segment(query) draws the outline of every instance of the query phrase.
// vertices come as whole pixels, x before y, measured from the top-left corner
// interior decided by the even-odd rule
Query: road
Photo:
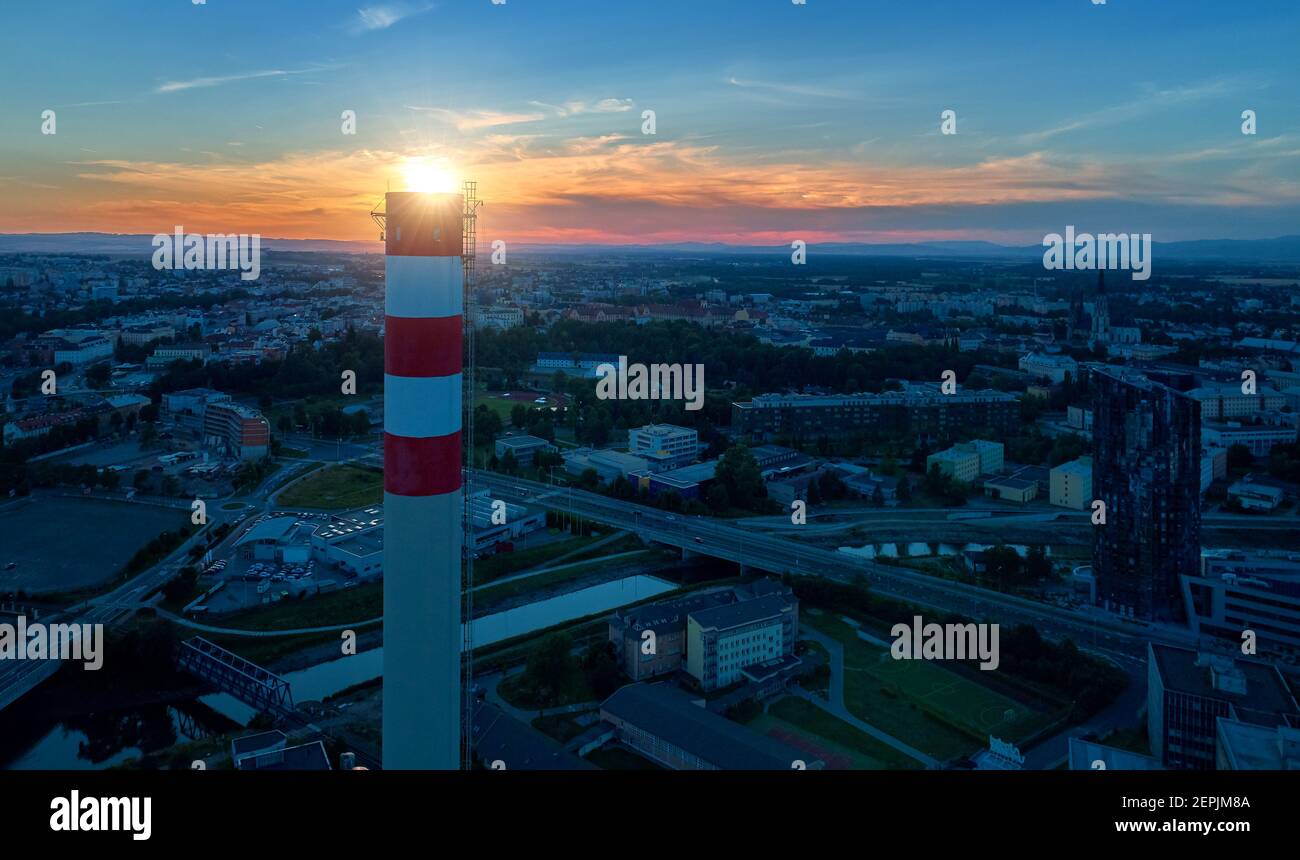
[[[278,475],[273,475],[264,485],[248,497],[248,504],[238,510],[222,511],[221,499],[209,500],[207,512],[209,529],[198,531],[171,553],[155,565],[107,592],[42,618],[43,622],[51,623],[111,625],[128,616],[145,604],[146,598],[175,576],[189,561],[188,551],[198,542],[205,541],[210,530],[228,521],[236,525],[251,512],[263,510],[268,504],[267,497],[268,488]],[[5,661],[0,664],[0,710],[8,706],[54,674],[60,664],[57,660],[38,661]],[[218,553],[238,538],[241,530],[237,527],[211,549]],[[140,500],[140,504],[157,504],[157,500]],[[187,500],[176,500],[185,507],[190,507]]]
[[[920,606],[1006,624],[1031,624],[1043,635],[1055,639],[1071,638],[1081,647],[1130,656],[1144,656],[1147,640],[1194,648],[1195,636],[1181,628],[1122,622],[1096,609],[1069,610],[960,582],[944,580],[902,567],[886,565],[807,544],[789,537],[753,531],[725,521],[671,513],[570,488],[565,488],[479,471],[475,477],[478,487],[490,490],[493,497],[561,510],[636,532],[644,538],[683,549],[686,553],[707,555],[777,574],[817,575],[848,584],[860,577],[874,592]]]
[[[1069,638],[1079,647],[1109,660],[1124,670],[1130,685],[1116,701],[1082,725],[1067,729],[1027,749],[1027,767],[1051,767],[1062,758],[1068,737],[1092,731],[1100,735],[1115,728],[1130,727],[1146,692],[1146,649],[1148,640],[1194,649],[1198,643],[1191,631],[1174,627],[1122,622],[1093,609],[1069,610],[967,584],[934,578],[909,569],[878,564],[865,559],[809,545],[788,536],[766,533],[719,520],[670,513],[573,489],[480,472],[475,476],[478,487],[489,489],[494,497],[561,510],[636,532],[644,538],[683,549],[685,554],[700,553],[777,574],[816,575],[847,583],[859,577],[873,592],[928,609],[956,612],[973,619],[1008,625],[1023,624],[1034,626],[1043,637],[1057,641]]]

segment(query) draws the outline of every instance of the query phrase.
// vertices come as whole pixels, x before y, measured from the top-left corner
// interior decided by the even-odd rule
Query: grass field
[[[474,594],[476,608],[483,609],[522,594],[554,586],[567,581],[578,579],[615,562],[609,562],[604,559],[595,559],[584,562],[576,562],[571,566],[481,589]],[[653,550],[646,549],[633,556],[629,556],[616,560],[616,564],[634,564],[651,560]]]
[[[317,471],[286,490],[276,499],[279,506],[291,508],[310,508],[328,510],[343,510],[377,504],[382,501],[383,475],[376,471],[346,465],[331,467]]]
[[[249,630],[270,630],[319,627],[369,620],[382,615],[382,583],[373,582],[301,599],[287,598],[278,602],[222,617],[219,626]]]
[[[913,769],[921,767],[919,763],[808,702],[797,697],[787,697],[773,704],[766,713],[748,723],[750,729],[780,741],[807,754],[808,760],[821,759],[828,769],[881,770]]]
[[[533,404],[520,401],[513,401],[505,399],[496,394],[487,394],[480,392],[475,399],[475,409],[480,405],[485,405],[497,413],[506,427],[511,426],[511,411],[514,405],[520,404],[531,408]]]
[[[1037,711],[933,663],[920,660],[894,660],[885,649],[859,639],[850,624],[826,613],[808,616],[805,622],[840,641],[845,646],[845,705],[854,715],[910,745],[941,760],[968,755],[985,746],[989,733],[1009,741],[1017,741],[1051,722],[1054,714]]]
[[[584,548],[599,539],[591,535],[558,540],[536,547],[497,554],[475,561],[474,566],[475,585],[482,585],[503,577],[543,565],[566,554]],[[576,556],[567,561],[579,560]]]

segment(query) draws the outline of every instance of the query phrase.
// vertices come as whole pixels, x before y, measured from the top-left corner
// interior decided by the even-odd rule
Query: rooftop
[[[723,630],[733,628],[779,616],[787,605],[786,597],[774,594],[746,601],[690,612],[691,617],[702,627]]]
[[[1176,692],[1229,702],[1233,705],[1239,720],[1259,725],[1276,725],[1285,721],[1284,715],[1300,715],[1300,710],[1277,669],[1271,665],[1224,656],[1200,654],[1192,650],[1151,643],[1149,653],[1165,688]]]
[[[601,706],[602,715],[609,714],[696,756],[714,767],[725,770],[790,770],[794,761],[804,759],[810,768],[821,763],[808,760],[808,754],[760,734],[694,704],[686,694],[668,684],[635,683],[622,687],[608,698]]]

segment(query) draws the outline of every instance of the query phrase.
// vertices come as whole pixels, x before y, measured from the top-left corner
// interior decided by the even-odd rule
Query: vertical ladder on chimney
[[[462,723],[462,768],[469,769],[472,765],[472,746],[475,699],[473,687],[473,640],[472,633],[473,615],[474,555],[472,545],[473,523],[469,511],[475,485],[475,404],[477,388],[477,374],[475,351],[475,332],[478,314],[475,286],[476,240],[476,213],[480,203],[477,197],[475,181],[466,181],[463,188],[464,216],[462,257],[464,277],[464,334],[467,352],[463,377],[462,407],[465,413],[462,424],[468,431],[468,467],[464,481],[462,521],[462,546],[465,574],[464,580],[462,664],[464,668],[462,694],[464,713]]]

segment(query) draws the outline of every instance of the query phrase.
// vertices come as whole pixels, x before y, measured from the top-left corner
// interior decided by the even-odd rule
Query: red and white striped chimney
[[[461,195],[391,191],[386,195],[385,400],[384,474],[385,478],[383,755],[384,769],[457,769],[460,765],[460,655],[461,639],[462,456],[461,441],[463,273],[462,262],[463,201]]]

